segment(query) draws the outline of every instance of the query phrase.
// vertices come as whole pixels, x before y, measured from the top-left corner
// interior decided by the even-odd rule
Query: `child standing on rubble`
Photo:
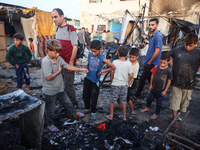
[[[129,118],[129,119],[133,119],[133,118],[136,113],[135,113],[133,104],[131,96],[131,91],[132,91],[134,87],[134,83],[133,85],[135,79],[137,78],[139,69],[139,64],[137,60],[139,56],[139,50],[136,48],[131,48],[130,52],[129,53],[129,59],[128,59],[131,63],[132,65],[133,75],[132,79],[131,77],[129,77],[128,86],[127,101],[128,104],[131,110],[131,112]],[[121,108],[121,105],[118,98],[117,102],[118,100],[118,104],[117,108]]]
[[[162,53],[160,59],[160,65],[157,65],[152,68],[151,71],[152,72],[150,84],[150,92],[148,97],[147,100],[146,108],[142,109],[141,111],[142,113],[145,112],[149,111],[149,106],[150,108],[152,102],[156,97],[156,108],[155,113],[149,118],[152,119],[156,119],[160,113],[161,108],[163,99],[166,94],[169,87],[170,87],[171,81],[173,78],[171,69],[168,66],[168,65],[170,61],[170,55],[167,53]]]
[[[113,63],[115,65],[116,69],[115,71],[111,73],[111,79],[113,78],[113,80],[111,86],[111,93],[110,110],[110,114],[106,116],[107,119],[112,120],[113,120],[114,106],[117,101],[118,97],[119,99],[119,100],[122,105],[123,121],[126,121],[126,104],[127,100],[128,84],[128,77],[133,77],[133,73],[132,66],[131,62],[126,60],[126,58],[128,55],[128,51],[129,51],[128,47],[124,46],[121,46],[118,50],[118,54],[119,58],[118,60],[114,60]],[[114,75],[114,79],[112,76]]]
[[[98,40],[93,40],[90,47],[91,51],[88,56],[88,63],[87,67],[89,71],[87,74],[86,78],[84,79],[83,98],[85,105],[85,110],[83,110],[83,114],[92,112],[91,113],[90,122],[92,122],[96,120],[96,108],[99,92],[99,83],[100,77],[102,73],[108,72],[115,69],[115,66],[105,58],[105,56],[101,54],[101,50],[102,50],[101,46],[101,42]],[[111,67],[102,71],[103,64],[106,64]]]
[[[56,100],[59,100],[64,107],[66,109],[67,109],[71,116],[71,117],[75,117],[76,115],[76,110],[69,99],[67,99],[67,97],[66,93],[64,89],[64,84],[63,77],[61,73],[62,69],[62,67],[72,71],[88,72],[88,70],[84,68],[77,68],[70,65],[65,62],[59,55],[60,51],[62,50],[62,46],[59,41],[55,40],[56,39],[52,39],[47,41],[47,50],[48,54],[42,61],[42,80],[43,86],[42,90],[45,95],[46,109],[46,119],[47,127],[50,131],[55,132],[59,131],[59,129],[55,126],[54,125],[53,121],[53,117]],[[83,114],[78,113],[77,115],[78,117],[82,117],[85,115]]]
[[[30,91],[30,80],[29,71],[27,63],[29,63],[32,57],[32,55],[28,47],[22,44],[24,39],[24,37],[21,33],[17,33],[13,35],[14,40],[14,44],[11,45],[6,55],[6,59],[10,64],[14,66],[16,72],[17,80],[17,88],[22,89],[22,85],[23,77],[24,77],[27,88],[26,92],[28,93],[26,94],[31,94]]]

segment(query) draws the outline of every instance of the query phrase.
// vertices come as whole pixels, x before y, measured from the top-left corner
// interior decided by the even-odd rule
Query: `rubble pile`
[[[133,149],[135,148],[140,149],[140,137],[139,132],[136,126],[129,124],[125,122],[105,122],[105,130],[101,130],[96,128],[96,127],[91,124],[77,121],[72,121],[69,119],[63,123],[62,127],[62,131],[61,131],[57,133],[49,133],[44,136],[42,144],[42,149],[80,149],[111,149],[115,147],[115,149]]]

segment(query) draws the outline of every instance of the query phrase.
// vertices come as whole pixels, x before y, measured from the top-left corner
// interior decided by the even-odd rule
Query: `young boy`
[[[191,97],[195,83],[195,80],[196,72],[200,71],[200,49],[196,47],[196,46],[198,42],[198,37],[195,33],[191,33],[186,36],[185,41],[185,46],[178,47],[169,51],[168,53],[169,53],[171,57],[171,61],[173,68],[172,70],[173,74],[173,78],[171,90],[170,103],[170,108],[172,109],[172,113],[171,117],[176,117],[179,111],[186,112],[188,106],[191,99]]]
[[[152,72],[150,84],[150,93],[147,99],[146,109],[145,107],[141,112],[143,112],[141,113],[149,111],[149,106],[150,108],[152,102],[156,97],[156,108],[155,113],[149,118],[152,119],[156,119],[160,113],[161,108],[163,99],[166,94],[169,87],[170,87],[171,81],[173,78],[171,69],[168,66],[168,65],[170,61],[170,55],[167,53],[162,53],[160,59],[160,64],[159,66],[157,65],[152,68],[151,71]]]
[[[62,46],[59,41],[55,40],[56,39],[52,39],[47,41],[47,51],[48,55],[42,60],[42,80],[43,86],[42,91],[44,92],[46,99],[46,117],[47,127],[50,131],[55,132],[59,131],[59,130],[53,123],[53,117],[55,105],[56,100],[59,100],[61,102],[65,109],[69,110],[70,115],[73,117],[76,115],[76,110],[72,104],[70,100],[67,99],[67,96],[65,91],[64,90],[64,84],[63,77],[61,73],[62,69],[62,67],[72,71],[75,71],[88,72],[88,70],[84,68],[77,68],[67,64],[59,55],[60,51],[62,50]],[[78,113],[78,117],[82,117],[85,115],[83,114]]]
[[[132,99],[131,96],[131,92],[133,89],[133,83],[138,74],[139,68],[139,64],[137,60],[139,56],[139,50],[136,48],[131,48],[130,52],[129,53],[129,59],[128,59],[131,63],[132,64],[133,76],[132,78],[129,77],[128,87],[127,102],[128,103],[131,110],[131,115],[130,113],[129,119],[133,119],[134,115],[136,114],[134,110],[133,103],[131,99]],[[120,108],[121,106],[121,105],[118,100],[118,106],[116,107]]]
[[[119,58],[118,60],[114,60],[113,63],[115,65],[116,69],[114,72],[114,77],[111,85],[111,93],[110,110],[110,115],[107,115],[106,118],[110,120],[113,120],[114,106],[114,105],[118,98],[119,98],[119,100],[122,105],[123,120],[126,121],[126,107],[127,95],[128,89],[127,91],[128,81],[128,76],[132,78],[133,76],[133,72],[131,62],[127,61],[126,58],[128,54],[129,49],[125,46],[121,46],[118,50],[118,54]],[[113,76],[113,72],[112,71],[111,76]],[[111,78],[112,80],[112,77]]]
[[[21,33],[17,33],[13,35],[14,40],[14,44],[11,45],[6,55],[6,59],[9,63],[15,67],[16,74],[17,78],[17,88],[22,89],[22,85],[23,77],[24,77],[27,88],[26,92],[29,94],[30,94],[30,80],[29,71],[27,63],[29,63],[32,57],[31,53],[28,47],[22,44],[24,39],[24,37]]]
[[[84,79],[83,98],[85,105],[85,110],[83,110],[83,113],[87,113],[91,112],[90,122],[92,122],[96,120],[96,108],[99,92],[99,82],[101,74],[115,69],[115,66],[105,58],[105,56],[101,54],[101,50],[102,50],[101,46],[101,42],[98,40],[93,40],[90,47],[91,49],[91,53],[89,53],[88,58],[88,63],[87,67],[89,71],[87,74],[86,78]],[[111,67],[110,68],[103,70],[102,69],[104,63]]]
[[[131,63],[132,64],[133,76],[132,78],[129,77],[128,87],[127,102],[131,110],[131,115],[130,113],[129,119],[132,119],[133,117],[136,113],[135,113],[132,101],[131,94],[130,94],[133,89],[133,86],[132,86],[135,79],[135,77],[136,79],[138,74],[139,68],[139,64],[137,60],[139,56],[139,50],[136,48],[131,48],[130,52],[129,53],[129,60]]]
[[[32,55],[32,59],[35,60],[35,51],[33,41],[33,39],[31,38],[28,39],[30,44],[29,47],[30,52],[31,50]]]

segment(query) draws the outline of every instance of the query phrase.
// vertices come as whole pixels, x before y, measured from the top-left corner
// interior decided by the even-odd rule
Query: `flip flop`
[[[32,96],[33,96],[37,95],[34,93],[28,92],[30,93],[26,93]]]
[[[132,112],[129,117],[129,119],[133,119],[136,114],[132,114]]]
[[[47,129],[48,127],[49,131],[53,132],[59,132],[59,130],[56,126],[52,126],[52,127],[51,129],[48,125]],[[56,131],[56,130],[57,130],[58,131]]]
[[[91,115],[89,122],[94,122],[96,120],[96,116],[95,115]]]
[[[86,110],[82,110],[82,113],[87,114],[91,112],[91,110],[87,111]]]
[[[113,119],[114,118],[109,115],[107,115],[106,118],[112,121]]]
[[[123,121],[127,121],[126,118],[123,117],[123,115],[118,115],[120,116],[118,117],[123,119]]]
[[[80,118],[84,117],[84,113],[79,113],[81,112],[77,113],[77,117]]]
[[[139,98],[138,98],[134,96],[134,98],[133,96],[131,100],[133,101],[131,102],[139,102]]]

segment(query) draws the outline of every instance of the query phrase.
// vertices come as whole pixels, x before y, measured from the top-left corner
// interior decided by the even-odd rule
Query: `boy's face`
[[[169,61],[165,60],[160,60],[160,66],[163,67],[163,68],[168,66]]]
[[[129,54],[129,58],[130,62],[135,62],[139,56],[137,56]]]
[[[186,42],[185,47],[185,48],[188,52],[193,50],[197,44],[198,43],[187,44]]]
[[[14,38],[14,43],[16,47],[20,47],[22,44],[24,42],[19,39]]]
[[[96,57],[100,55],[101,49],[100,50],[92,49],[91,50],[93,55]]]
[[[60,53],[56,51],[53,51],[47,50],[48,54],[51,59],[56,59],[59,55]]]

